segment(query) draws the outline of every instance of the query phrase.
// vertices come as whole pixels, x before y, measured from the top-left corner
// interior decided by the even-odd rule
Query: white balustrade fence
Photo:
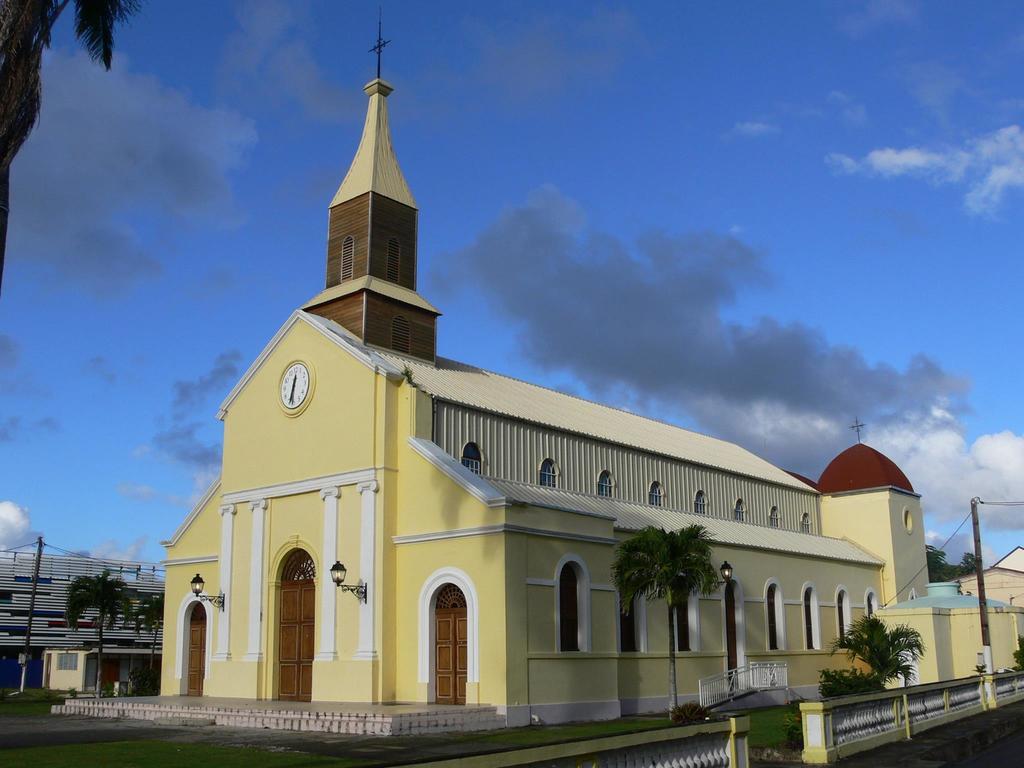
[[[705,707],[712,707],[734,698],[738,695],[755,691],[788,687],[788,668],[786,664],[770,662],[755,662],[748,665],[729,670],[721,674],[699,679],[699,703]]]
[[[947,681],[933,684],[894,689],[878,693],[834,698],[816,702],[805,702],[800,705],[804,738],[803,761],[807,763],[830,763],[837,759],[893,741],[905,739],[930,728],[1024,699],[1024,671]]]

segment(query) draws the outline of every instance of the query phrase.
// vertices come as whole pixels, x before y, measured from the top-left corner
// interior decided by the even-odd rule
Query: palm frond
[[[138,10],[139,4],[138,0],[75,0],[75,34],[93,60],[102,62],[106,69],[110,69],[114,43],[113,33],[116,25],[125,21]]]

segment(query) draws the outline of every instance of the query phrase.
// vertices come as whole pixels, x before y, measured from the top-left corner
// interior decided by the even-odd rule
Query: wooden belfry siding
[[[387,260],[388,256],[388,241],[393,238],[399,241],[401,252],[397,284],[415,291],[416,285],[416,259],[417,213],[414,209],[383,196],[373,193],[370,214],[370,260],[369,275],[388,280]]]
[[[369,226],[370,193],[363,195],[335,206],[329,210],[329,225],[327,251],[327,261],[325,287],[337,286],[341,281],[341,264],[343,243],[346,236],[350,235],[355,238],[353,278],[367,274],[367,262]]]
[[[475,442],[485,458],[482,474],[514,481],[537,484],[539,468],[545,458],[553,458],[558,468],[556,487],[574,492],[596,495],[601,470],[609,470],[615,484],[611,497],[646,504],[651,481],[659,481],[665,494],[663,505],[668,508],[693,513],[693,499],[698,489],[706,493],[706,515],[732,520],[736,500],[742,497],[747,512],[745,522],[767,526],[772,505],[779,508],[780,528],[798,532],[803,513],[809,514],[813,534],[821,531],[819,502],[816,494],[704,466],[477,410],[437,399],[433,440],[453,457],[459,458],[466,443]]]
[[[363,333],[363,317],[364,291],[341,297],[309,309],[309,311],[336,322],[362,339]]]
[[[404,304],[371,291],[366,291],[366,334],[364,342],[392,350],[392,321],[397,316],[405,317],[410,327],[410,341],[409,354],[422,359],[431,360],[435,359],[436,315],[413,306]]]
[[[327,259],[325,286],[332,287],[342,282],[342,251],[345,238],[351,235],[355,240],[352,279],[368,275],[388,280],[387,260],[388,242],[392,237],[399,241],[401,252],[397,284],[415,290],[416,272],[417,210],[376,193],[370,192],[334,206],[329,212]]]

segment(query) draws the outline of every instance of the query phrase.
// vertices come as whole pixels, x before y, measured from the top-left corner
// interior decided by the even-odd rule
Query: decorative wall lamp
[[[192,592],[199,600],[208,602],[223,611],[224,610],[225,594],[221,591],[216,597],[211,597],[203,593],[205,582],[198,572],[190,583]]]
[[[367,585],[361,581],[355,585],[348,585],[344,583],[347,572],[346,566],[337,560],[330,570],[332,579],[338,588],[344,591],[354,594],[360,602],[366,603],[367,599]]]
[[[733,572],[733,566],[727,561],[723,561],[723,562],[720,568],[720,572],[724,581],[727,583],[732,580]]]

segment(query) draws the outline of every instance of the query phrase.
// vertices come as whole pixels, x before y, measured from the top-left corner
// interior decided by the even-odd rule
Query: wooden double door
[[[195,604],[192,609],[189,625],[188,652],[187,691],[188,696],[202,696],[205,673],[206,647],[206,623],[207,619],[205,608],[200,604]]]
[[[466,704],[466,684],[468,672],[468,627],[466,602],[463,594],[456,585],[448,584],[441,588],[435,602],[435,651],[434,656],[435,678],[435,701],[439,704]]]
[[[314,580],[282,581],[280,590],[279,653],[279,679],[278,698],[283,700],[310,701],[312,696],[312,671],[314,651],[316,590]]]

